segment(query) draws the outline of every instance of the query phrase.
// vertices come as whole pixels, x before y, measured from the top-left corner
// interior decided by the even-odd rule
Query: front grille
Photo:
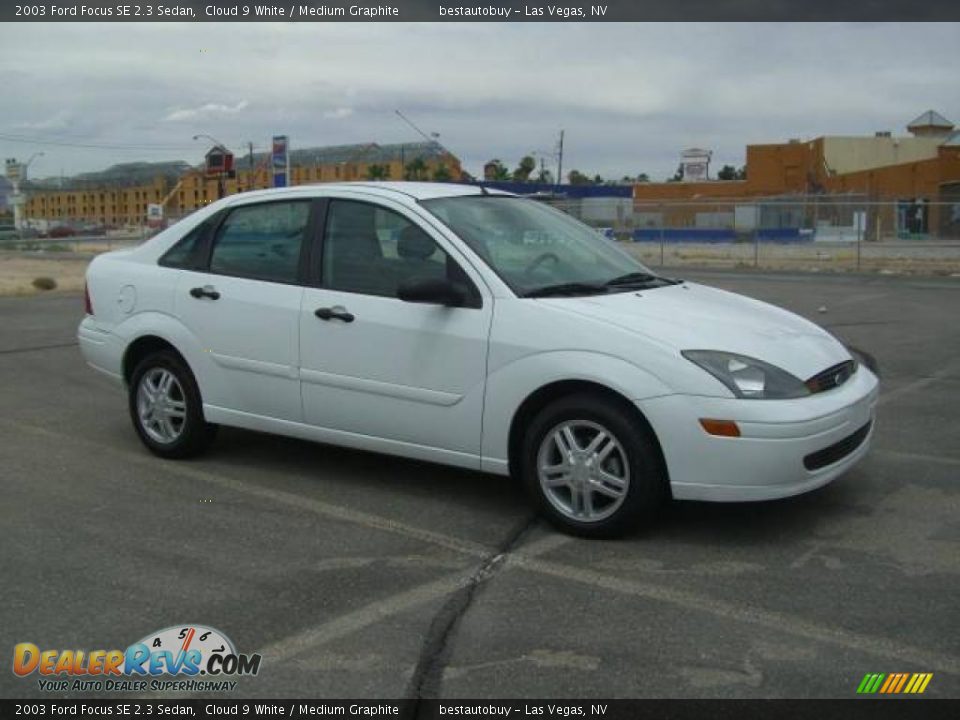
[[[803,462],[806,469],[810,471],[817,470],[840,460],[852,453],[863,443],[870,430],[872,421],[868,421],[866,424],[852,434],[829,446],[804,457]]]
[[[849,360],[831,367],[817,374],[805,381],[805,385],[811,394],[822,392],[835,388],[843,384],[853,375],[856,370],[856,365],[853,360]]]

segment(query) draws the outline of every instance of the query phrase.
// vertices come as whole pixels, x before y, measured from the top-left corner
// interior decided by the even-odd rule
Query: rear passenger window
[[[182,238],[169,250],[161,258],[158,264],[168,267],[189,269],[198,267],[202,261],[200,254],[202,249],[203,239],[209,223],[205,222],[192,230]]]
[[[297,280],[300,254],[311,206],[310,200],[289,202],[273,202],[241,207],[233,210],[219,228],[214,243],[210,264],[210,272],[282,282],[293,282]]]

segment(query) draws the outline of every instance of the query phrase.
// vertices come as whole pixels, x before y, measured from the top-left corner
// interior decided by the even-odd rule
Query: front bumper
[[[752,400],[674,395],[636,402],[656,432],[665,456],[673,496],[678,499],[717,501],[750,501],[776,499],[802,493],[823,486],[853,466],[866,454],[872,437],[878,393],[878,378],[862,365],[843,386],[819,394],[792,400]],[[742,435],[736,438],[708,435],[698,423],[701,418],[734,420]]]

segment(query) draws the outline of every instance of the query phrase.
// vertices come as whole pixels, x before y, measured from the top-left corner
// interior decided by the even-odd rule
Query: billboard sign
[[[286,187],[289,182],[289,141],[288,136],[274,136],[272,139],[272,158],[271,163],[273,178],[273,187]]]
[[[163,222],[163,204],[151,203],[147,205],[147,223],[149,227],[160,227]]]
[[[706,181],[709,177],[709,165],[712,155],[711,151],[698,148],[692,148],[682,152],[683,182],[697,182]]]

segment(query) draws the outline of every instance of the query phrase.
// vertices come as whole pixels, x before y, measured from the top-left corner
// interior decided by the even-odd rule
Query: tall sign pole
[[[272,139],[272,159],[273,187],[287,187],[290,183],[290,169],[289,146],[289,137],[284,135],[282,136],[274,136]]]
[[[558,154],[558,168],[556,182],[557,185],[562,184],[562,176],[563,154],[564,130],[560,131]]]

